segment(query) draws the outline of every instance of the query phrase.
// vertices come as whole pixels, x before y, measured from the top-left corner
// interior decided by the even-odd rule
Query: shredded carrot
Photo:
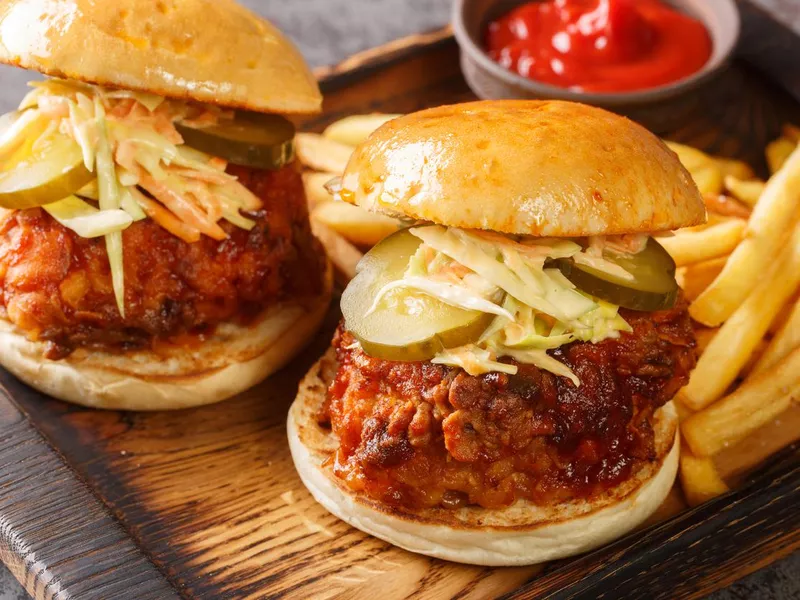
[[[154,129],[171,143],[177,145],[182,144],[184,140],[175,127],[171,120],[164,118],[157,118],[154,123]]]
[[[215,222],[219,221],[222,217],[223,212],[223,208],[219,201],[210,191],[208,187],[201,182],[195,181],[189,181],[184,184],[187,190],[196,200],[202,208],[206,211],[208,218]]]
[[[174,167],[169,169],[170,172],[174,174],[185,178],[197,180],[202,182],[220,185],[224,185],[232,180],[228,177],[221,173],[210,172],[178,167]]]
[[[201,128],[216,125],[220,120],[227,119],[233,119],[234,111],[220,109],[217,107],[203,107],[193,106],[188,113],[183,115],[182,122],[188,126]]]
[[[115,153],[115,162],[120,166],[133,173],[137,173],[138,169],[138,166],[135,159],[136,147],[134,143],[129,140],[124,140],[118,143]]]
[[[107,113],[107,117],[113,120],[123,120],[129,116],[133,109],[137,104],[134,99],[122,99],[116,103],[112,110]]]
[[[216,240],[222,240],[228,237],[224,230],[199,209],[192,201],[175,192],[162,182],[155,181],[150,175],[139,169],[140,185],[163,204],[185,223],[197,229],[202,233]]]
[[[169,109],[160,107],[153,114],[144,106],[132,99],[126,98],[113,101],[113,108],[106,114],[110,119],[133,127],[140,126],[157,132],[171,143],[176,144],[183,144],[183,139],[175,128],[173,122],[173,116]],[[170,103],[164,103],[165,107]]]
[[[228,162],[222,158],[216,157],[212,157],[207,164],[211,167],[224,172],[227,168]]]
[[[160,104],[152,114],[156,115],[161,118],[165,118],[171,121],[175,120],[177,118],[183,118],[188,110],[188,107],[183,103],[178,103],[167,101]]]
[[[152,200],[140,192],[138,189],[132,188],[131,192],[136,201],[148,217],[152,219],[162,227],[180,239],[188,243],[193,243],[199,241],[200,237],[200,232],[196,229],[182,222],[166,209],[158,203]]]
[[[209,111],[206,111],[198,116],[191,118],[184,118],[181,122],[190,127],[201,128],[215,125],[218,121],[218,117]]]
[[[135,98],[107,94],[104,89],[87,86],[86,93],[74,90],[51,96],[44,94],[37,98],[39,109],[50,118],[51,129],[55,123],[64,133],[76,139],[82,136],[96,137],[96,130],[88,125],[101,101],[104,109],[103,117],[111,122],[109,140],[118,177],[124,174],[136,202],[152,220],[177,237],[189,243],[198,241],[203,234],[218,241],[229,237],[219,223],[233,211],[253,211],[261,208],[262,202],[233,176],[226,173],[228,162],[218,157],[187,153],[190,159],[197,155],[209,168],[181,167],[171,163],[168,154],[162,155],[156,152],[140,153],[137,143],[127,138],[126,130],[140,128],[156,133],[170,144],[181,145],[184,140],[175,126],[176,121],[197,126],[214,125],[222,119],[233,120],[234,111],[211,106],[168,100],[161,102],[152,112]],[[76,101],[79,110],[76,115],[71,107],[71,101]],[[145,167],[156,172],[156,178]],[[131,182],[141,187],[137,190]]]

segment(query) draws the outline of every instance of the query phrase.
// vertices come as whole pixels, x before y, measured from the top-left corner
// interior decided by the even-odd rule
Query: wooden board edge
[[[120,523],[65,460],[33,425],[0,385],[0,464],[4,465],[0,473],[0,558],[30,595],[37,600],[76,598],[84,600],[130,597],[132,592],[138,600],[165,600],[183,598],[180,593],[134,541]],[[119,576],[107,577],[112,570]]]
[[[680,514],[665,522],[625,537],[584,556],[563,563],[503,598],[518,600],[531,600],[535,598],[596,599],[613,590],[624,590],[625,598],[654,600],[676,598],[701,598],[800,549],[800,512],[796,509],[800,501],[800,444],[795,444],[779,454],[768,468],[752,479],[748,485]],[[665,580],[672,583],[664,588]]]

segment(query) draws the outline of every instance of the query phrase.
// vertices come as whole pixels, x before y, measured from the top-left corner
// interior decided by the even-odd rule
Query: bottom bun
[[[28,385],[54,398],[93,408],[140,411],[181,409],[213,403],[229,398],[254,386],[285,365],[309,342],[325,317],[331,297],[331,272],[328,268],[323,294],[316,298],[282,303],[267,310],[256,323],[246,327],[229,324],[218,326],[213,336],[190,348],[163,345],[156,350],[110,353],[79,349],[65,359],[53,361],[44,358],[44,344],[30,341],[6,320],[0,319],[0,364]]]
[[[294,462],[302,481],[317,501],[338,518],[367,533],[410,551],[456,562],[488,566],[522,566],[567,557],[593,549],[620,537],[643,523],[663,502],[674,483],[678,465],[677,415],[671,402],[656,413],[654,426],[656,448],[658,459],[642,468],[631,478],[600,497],[549,506],[538,506],[522,500],[502,510],[471,507],[456,509],[426,509],[414,511],[389,507],[350,490],[322,463],[339,447],[335,435],[317,424],[317,415],[336,367],[334,355],[330,352],[315,365],[301,383],[298,395],[290,411],[287,425],[290,447]]]

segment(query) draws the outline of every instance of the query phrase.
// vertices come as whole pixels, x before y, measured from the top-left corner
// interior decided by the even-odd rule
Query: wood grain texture
[[[712,589],[722,587],[800,548],[800,513],[797,509],[797,500],[800,493],[800,448],[790,448],[773,468],[763,471],[742,489],[704,504],[646,532],[627,537],[547,573],[515,593],[513,597],[522,600],[538,598],[589,599],[617,598],[622,594],[628,600],[653,600],[679,598],[702,598]]]
[[[451,564],[406,553],[344,525],[315,503],[300,483],[292,465],[285,439],[285,416],[300,377],[326,347],[339,316],[333,309],[322,331],[303,355],[266,383],[227,403],[175,413],[139,414],[91,411],[46,399],[0,371],[0,380],[27,418],[17,416],[0,425],[0,460],[7,440],[33,425],[61,452],[68,465],[108,507],[108,526],[130,545],[130,559],[151,566],[153,580],[185,598],[382,598],[484,598],[505,595],[600,598],[636,581],[636,574],[652,572],[648,588],[676,598],[702,595],[797,548],[797,511],[790,512],[798,498],[796,458],[788,455],[762,480],[688,513],[677,491],[660,515],[667,516],[683,511],[677,518],[586,557],[540,568],[492,569]],[[388,49],[354,57],[346,66],[328,71],[321,85],[326,93],[325,114],[304,125],[315,130],[346,114],[374,111],[407,112],[432,105],[462,101],[472,97],[459,73],[457,50],[447,31],[395,43]],[[711,150],[763,164],[762,148],[786,119],[800,121],[800,111],[795,103],[747,67],[737,66],[715,85],[712,103],[672,136]],[[61,494],[69,482],[80,485],[63,464],[64,478],[54,478],[55,467],[35,476],[41,492],[23,496],[27,503],[22,509],[19,495],[0,498],[0,546],[7,548],[3,555],[24,581],[37,580],[36,572],[55,573],[64,566],[61,590],[78,590],[67,546],[38,547],[35,565],[9,539],[28,545],[38,532],[8,518],[23,511],[47,511],[42,494]],[[92,574],[105,585],[128,585],[137,572],[133,567],[110,570],[103,564],[77,573]],[[747,448],[726,454],[726,474],[738,481],[748,479]],[[93,495],[68,496],[75,509],[66,519],[91,515]],[[765,436],[784,445],[795,438],[778,423]],[[32,456],[39,461],[49,445],[32,440]],[[18,475],[0,481],[10,490],[26,479]],[[92,525],[100,543],[108,529]],[[712,531],[729,531],[716,542]],[[56,534],[71,529],[52,525]],[[26,474],[24,461],[14,468]],[[1,396],[0,406],[11,406]]]
[[[5,390],[0,389],[0,483],[0,557],[32,596],[41,600],[121,598],[130,593],[143,600],[181,598],[178,594],[98,499],[91,492],[8,399]]]

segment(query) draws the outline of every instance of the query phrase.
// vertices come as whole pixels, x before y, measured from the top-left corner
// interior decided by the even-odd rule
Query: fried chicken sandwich
[[[294,160],[294,125],[282,115],[319,112],[322,96],[299,52],[275,27],[230,0],[165,0],[157,2],[69,0],[42,3],[29,0],[11,0],[0,5],[0,61],[47,75],[0,125],[0,363],[30,385],[57,398],[94,407],[139,410],[180,408],[218,401],[251,387],[291,359],[319,326],[330,299],[330,272],[320,245],[311,234],[301,176]]]
[[[354,152],[337,192],[343,201],[409,221],[409,227],[385,239],[365,256],[342,298],[343,319],[327,355],[307,374],[288,418],[288,433],[296,469],[316,500],[351,525],[411,551],[460,562],[487,565],[525,565],[572,555],[601,545],[641,524],[661,503],[674,483],[678,461],[677,416],[671,401],[695,365],[695,342],[686,303],[676,282],[674,262],[652,234],[704,222],[706,212],[698,190],[676,156],[658,138],[631,121],[596,108],[559,101],[488,101],[430,109],[389,122]]]

